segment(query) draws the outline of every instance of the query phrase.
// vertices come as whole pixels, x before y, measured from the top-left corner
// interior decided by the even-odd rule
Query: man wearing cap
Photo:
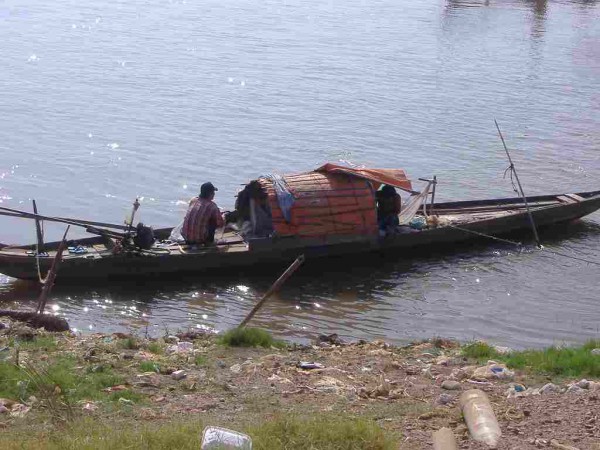
[[[208,244],[214,242],[214,235],[216,229],[223,226],[224,222],[218,207],[213,201],[217,189],[210,181],[201,185],[200,196],[192,198],[182,226],[181,234],[188,244]]]

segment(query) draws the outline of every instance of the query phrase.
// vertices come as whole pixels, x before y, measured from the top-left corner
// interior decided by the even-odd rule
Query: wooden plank
[[[565,196],[566,196],[576,201],[576,202],[580,202],[585,200],[586,199],[576,194],[572,193],[573,194],[565,194]]]
[[[570,204],[578,203],[578,201],[571,198],[565,195],[560,195],[562,196],[557,196],[557,199],[563,203]]]

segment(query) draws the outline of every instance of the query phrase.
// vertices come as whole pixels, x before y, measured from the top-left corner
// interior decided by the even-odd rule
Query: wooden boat
[[[490,236],[499,236],[517,231],[530,231],[531,225],[523,198],[510,198],[440,203],[428,202],[419,209],[416,223],[427,226],[419,230],[412,225],[399,226],[395,232],[382,236],[377,227],[375,189],[385,183],[415,194],[403,171],[383,169],[356,169],[328,164],[312,172],[284,177],[262,178],[258,180],[268,194],[268,200],[272,213],[274,233],[266,237],[245,237],[233,230],[217,231],[218,243],[208,246],[192,246],[167,240],[173,228],[155,230],[157,241],[150,249],[130,248],[115,252],[113,239],[105,235],[82,239],[68,245],[80,245],[80,253],[64,252],[62,265],[57,277],[61,282],[69,280],[151,277],[194,273],[201,274],[244,267],[254,269],[274,264],[283,267],[302,253],[308,259],[338,255],[385,251],[403,256],[408,248],[432,247]],[[600,191],[527,197],[532,217],[539,228],[580,218],[600,209]],[[36,280],[48,272],[60,242],[44,243],[45,255],[35,256],[36,245],[0,247],[0,272],[15,278]],[[293,203],[287,210],[280,197],[282,181]]]

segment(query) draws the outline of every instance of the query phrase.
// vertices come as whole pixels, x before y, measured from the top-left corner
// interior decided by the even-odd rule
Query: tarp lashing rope
[[[403,205],[401,213],[399,215],[399,225],[408,225],[422,206],[427,201],[431,187],[433,184],[433,182],[429,182],[422,192],[409,198],[405,205]]]

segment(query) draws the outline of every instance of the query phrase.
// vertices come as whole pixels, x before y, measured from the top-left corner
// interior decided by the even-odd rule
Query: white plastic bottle
[[[486,394],[482,391],[478,389],[473,389],[464,392],[460,398],[460,404],[466,424],[473,439],[486,444],[492,448],[496,448],[501,435],[501,431],[489,400]]]

